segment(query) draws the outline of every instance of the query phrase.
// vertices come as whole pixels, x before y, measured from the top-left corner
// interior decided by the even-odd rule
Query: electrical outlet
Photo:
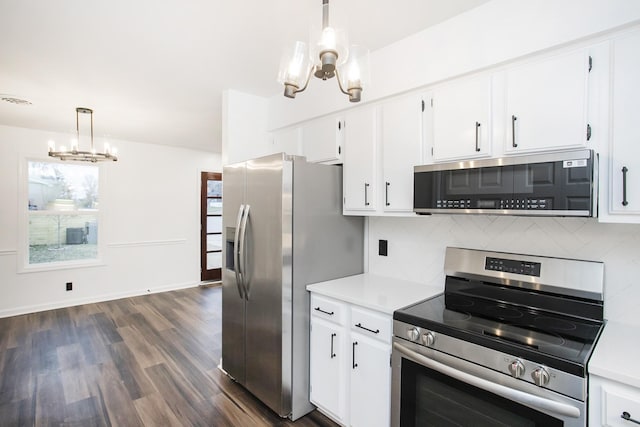
[[[66,285],[66,291],[72,291],[73,286],[72,282],[67,282]]]
[[[379,250],[378,252],[380,256],[387,256],[388,254],[388,244],[387,240],[379,240]]]

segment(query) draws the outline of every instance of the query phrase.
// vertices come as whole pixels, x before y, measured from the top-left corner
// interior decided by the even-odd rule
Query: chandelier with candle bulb
[[[277,81],[284,85],[284,97],[295,98],[296,94],[306,90],[312,76],[325,80],[331,79],[335,76],[340,90],[349,97],[349,102],[360,102],[364,86],[368,83],[369,61],[369,51],[361,47],[353,45],[347,48],[347,41],[346,32],[329,26],[329,0],[322,0],[322,30],[316,43],[312,40],[308,49],[306,42],[296,41],[292,49],[287,51],[283,54]]]
[[[76,107],[76,138],[72,139],[70,147],[61,146],[56,150],[55,142],[51,139],[48,144],[48,155],[63,160],[70,160],[91,162],[106,161],[118,161],[117,149],[106,142],[104,144],[104,152],[98,152],[95,148],[94,144],[93,121],[93,110],[89,108]],[[79,114],[88,114],[90,117],[90,151],[80,150],[80,135]]]

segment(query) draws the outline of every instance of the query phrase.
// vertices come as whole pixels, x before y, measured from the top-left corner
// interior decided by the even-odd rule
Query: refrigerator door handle
[[[244,298],[243,290],[242,279],[239,261],[239,239],[241,223],[241,219],[243,218],[244,214],[245,205],[240,205],[237,218],[234,239],[233,259],[234,261],[234,269],[236,280],[237,285],[240,298]]]
[[[239,253],[242,281],[244,289],[245,299],[249,301],[249,295],[250,289],[249,280],[247,280],[246,269],[245,270],[246,264],[247,253],[246,246],[246,229],[250,211],[250,205],[245,205],[244,211],[244,215],[242,219],[242,223],[240,228],[240,232]]]

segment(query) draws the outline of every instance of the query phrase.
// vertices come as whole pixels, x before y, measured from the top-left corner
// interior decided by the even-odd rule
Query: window
[[[53,263],[65,263],[98,259],[98,237],[99,167],[92,165],[80,165],[57,162],[46,162],[28,161],[28,266],[42,266]]]

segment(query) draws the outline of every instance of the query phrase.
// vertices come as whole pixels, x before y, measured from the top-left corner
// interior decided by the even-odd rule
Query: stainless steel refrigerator
[[[315,409],[309,401],[309,295],[305,288],[308,284],[363,272],[363,218],[342,216],[342,167],[307,163],[304,158],[277,154],[224,167],[223,173],[223,214],[222,369],[278,414],[294,420]]]

